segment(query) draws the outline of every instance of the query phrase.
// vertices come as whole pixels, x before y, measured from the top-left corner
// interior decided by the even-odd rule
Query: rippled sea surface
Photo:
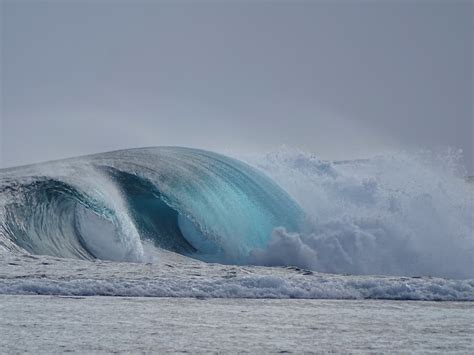
[[[339,300],[225,299],[86,297],[31,296],[0,295],[0,347],[4,353],[31,352],[39,353],[78,352],[246,352],[258,353],[267,352],[291,353],[312,352],[386,352],[390,351],[407,352],[474,353],[474,302],[455,302]]]

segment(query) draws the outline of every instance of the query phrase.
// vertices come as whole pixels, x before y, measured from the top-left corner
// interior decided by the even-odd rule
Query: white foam
[[[225,265],[202,262],[175,253],[163,251],[145,243],[145,251],[153,263],[131,263],[54,258],[47,256],[35,256],[24,254],[0,253],[0,294],[27,294],[93,296],[195,297],[214,298],[257,298],[362,299],[423,300],[458,301],[474,301],[474,280],[454,280],[426,277],[418,278],[406,277],[339,275],[319,273],[297,268]]]
[[[474,193],[463,177],[459,164],[460,152],[450,151],[443,155],[435,155],[426,151],[416,154],[398,153],[376,158],[342,163],[323,161],[313,155],[297,151],[283,150],[269,155],[245,159],[250,163],[266,172],[290,193],[304,208],[310,218],[302,233],[290,233],[280,227],[275,230],[268,248],[254,251],[248,261],[260,265],[293,265],[323,272],[354,274],[404,275],[418,275],[457,278],[474,278]]]
[[[0,279],[0,294],[31,294],[81,296],[119,296],[142,297],[193,297],[216,298],[284,298],[319,299],[377,299],[410,300],[467,301],[474,301],[474,280],[463,281],[436,279],[387,279],[375,277],[339,277],[318,275],[309,277],[298,276],[286,277],[263,275],[238,277],[231,279],[198,279],[190,277],[185,279],[158,278],[153,280],[89,279],[39,279],[35,278],[23,279]]]

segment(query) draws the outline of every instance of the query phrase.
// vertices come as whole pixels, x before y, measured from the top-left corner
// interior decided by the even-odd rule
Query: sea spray
[[[361,274],[431,276],[454,278],[474,278],[474,210],[473,205],[474,191],[465,178],[465,171],[460,163],[461,151],[449,150],[443,154],[436,154],[426,151],[415,153],[400,152],[368,159],[342,162],[323,161],[312,154],[288,149],[282,149],[274,153],[245,157],[246,161],[262,170],[294,197],[306,211],[308,220],[303,230],[297,233],[280,228],[275,229],[267,248],[254,250],[249,257],[249,262],[260,265],[293,265],[323,272],[346,274]]]

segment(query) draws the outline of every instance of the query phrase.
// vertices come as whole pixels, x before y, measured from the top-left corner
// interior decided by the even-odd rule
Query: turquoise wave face
[[[214,153],[195,149],[171,147],[124,150],[0,171],[0,212],[2,217],[0,227],[0,245],[11,249],[17,247],[34,253],[68,257],[139,261],[143,256],[143,240],[150,240],[157,246],[205,260],[230,263],[243,263],[253,250],[266,247],[275,228],[281,226],[290,231],[298,231],[305,215],[288,194],[262,173],[239,161]]]

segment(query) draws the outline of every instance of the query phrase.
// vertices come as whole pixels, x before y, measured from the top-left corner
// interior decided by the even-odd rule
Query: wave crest
[[[118,261],[142,261],[146,259],[142,241],[150,241],[156,246],[205,260],[229,263],[244,263],[251,250],[265,246],[274,227],[282,224],[289,229],[297,230],[303,214],[298,205],[280,188],[260,172],[241,162],[214,153],[184,148],[144,148],[106,153],[85,157],[5,170],[0,174],[0,210],[2,221],[0,228],[4,245],[11,243],[34,254],[90,259],[95,258]]]

